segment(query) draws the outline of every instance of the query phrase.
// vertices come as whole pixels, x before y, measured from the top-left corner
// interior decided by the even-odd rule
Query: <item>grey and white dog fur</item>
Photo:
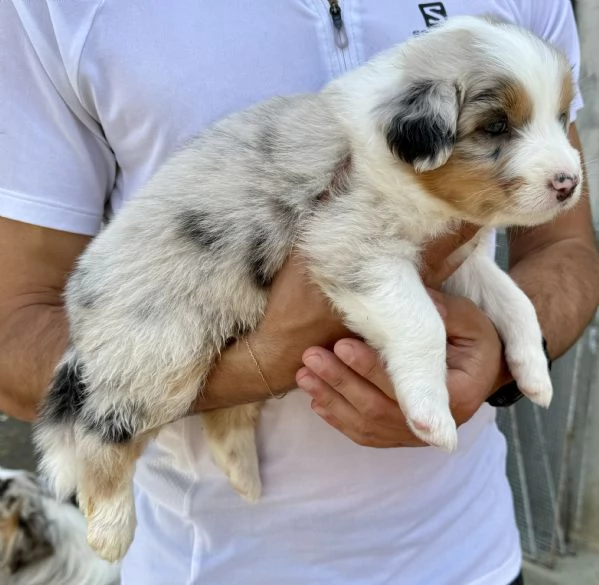
[[[86,522],[78,509],[72,503],[56,501],[40,484],[34,474],[25,471],[0,468],[0,585],[116,585],[120,582],[118,565],[111,564],[98,557],[86,542]]]
[[[42,408],[35,435],[43,469],[60,495],[75,491],[88,520],[88,542],[108,560],[124,556],[136,525],[131,485],[135,462],[148,441],[166,424],[186,415],[225,344],[256,328],[264,312],[272,280],[294,248],[306,260],[306,270],[352,329],[380,352],[411,430],[426,442],[452,451],[457,445],[457,430],[448,405],[445,328],[419,277],[419,254],[426,243],[469,221],[484,227],[475,240],[458,252],[466,261],[445,284],[446,290],[472,299],[493,321],[504,343],[507,362],[522,391],[539,405],[549,405],[552,389],[535,309],[521,290],[488,258],[489,232],[496,226],[541,224],[574,205],[580,196],[581,159],[567,139],[568,112],[574,89],[569,63],[560,52],[522,28],[485,18],[459,17],[378,56],[369,63],[331,82],[318,94],[276,98],[222,120],[176,153],[122,210],[81,256],[65,290],[71,340]],[[259,497],[261,488],[254,432],[262,405],[251,404],[202,414],[205,435],[216,460],[239,493],[251,501]]]

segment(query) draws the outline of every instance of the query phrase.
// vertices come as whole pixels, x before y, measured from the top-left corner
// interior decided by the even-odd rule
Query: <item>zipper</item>
[[[329,14],[330,14],[334,30],[335,43],[338,48],[342,50],[348,46],[348,39],[343,20],[341,9],[338,0],[328,0],[329,4]]]

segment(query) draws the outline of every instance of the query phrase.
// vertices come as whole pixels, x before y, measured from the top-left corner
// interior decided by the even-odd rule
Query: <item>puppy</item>
[[[221,348],[255,328],[265,309],[270,284],[294,246],[305,259],[309,273],[351,328],[381,353],[396,390],[397,399],[413,432],[429,444],[452,450],[457,446],[457,430],[448,405],[444,325],[418,275],[419,255],[424,244],[468,221],[485,227],[477,239],[458,252],[466,260],[446,284],[447,291],[469,297],[489,315],[503,339],[507,362],[522,391],[539,405],[548,406],[552,393],[539,324],[532,303],[487,255],[489,230],[496,226],[541,224],[574,205],[581,195],[580,157],[567,140],[568,112],[574,89],[569,63],[561,53],[522,28],[485,19],[459,17],[382,54],[364,66],[330,83],[320,94],[274,99],[222,120],[176,154],[88,247],[67,284],[66,303],[70,325],[70,346],[56,372],[35,435],[45,471],[59,494],[75,489],[88,521],[89,544],[107,559],[120,559],[131,541],[135,522],[131,483],[136,458],[162,426],[187,414]],[[261,404],[252,404],[203,414],[204,428],[215,458],[239,493],[251,501],[261,490],[254,432]]]
[[[119,568],[97,557],[89,547],[85,538],[86,531],[85,520],[72,504],[57,502],[39,486],[34,476],[26,472],[0,469],[0,585],[117,585],[119,581]]]

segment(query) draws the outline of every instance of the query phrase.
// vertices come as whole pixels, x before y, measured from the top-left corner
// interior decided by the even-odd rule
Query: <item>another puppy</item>
[[[561,53],[523,29],[479,18],[456,18],[375,58],[372,62],[330,83],[320,94],[274,99],[221,121],[173,157],[89,246],[68,283],[66,299],[71,329],[71,346],[58,368],[36,431],[43,467],[59,494],[75,489],[88,520],[88,541],[107,559],[121,558],[131,541],[135,524],[131,483],[135,462],[147,442],[164,425],[186,415],[221,348],[256,327],[265,309],[270,283],[295,245],[307,261],[309,273],[354,330],[381,352],[412,431],[427,442],[450,450],[456,447],[458,433],[448,405],[444,326],[418,275],[419,253],[425,243],[455,228],[465,220],[484,226],[540,224],[575,204],[580,195],[580,157],[567,141],[568,112],[574,89],[569,64]],[[448,291],[471,298],[490,316],[504,341],[507,362],[522,391],[540,405],[549,405],[552,391],[535,311],[529,300],[487,255],[487,238],[483,235],[461,251],[466,262],[446,284]],[[203,414],[205,429],[216,459],[239,492],[252,501],[261,490],[254,433],[259,403]]]
[[[86,531],[85,520],[72,504],[57,502],[39,486],[34,476],[26,472],[0,469],[0,585],[117,585],[119,581],[119,568],[101,559],[90,549],[85,537]]]

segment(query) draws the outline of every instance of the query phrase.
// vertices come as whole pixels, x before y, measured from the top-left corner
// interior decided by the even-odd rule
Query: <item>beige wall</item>
[[[588,166],[587,178],[590,188],[596,229],[599,230],[599,0],[576,0],[582,55],[581,88],[585,104],[584,110],[580,113],[577,124],[581,137]],[[599,551],[599,364],[595,363],[595,384],[591,401],[592,406],[590,424],[588,428],[587,461],[585,488],[582,511],[577,537],[586,545]]]

